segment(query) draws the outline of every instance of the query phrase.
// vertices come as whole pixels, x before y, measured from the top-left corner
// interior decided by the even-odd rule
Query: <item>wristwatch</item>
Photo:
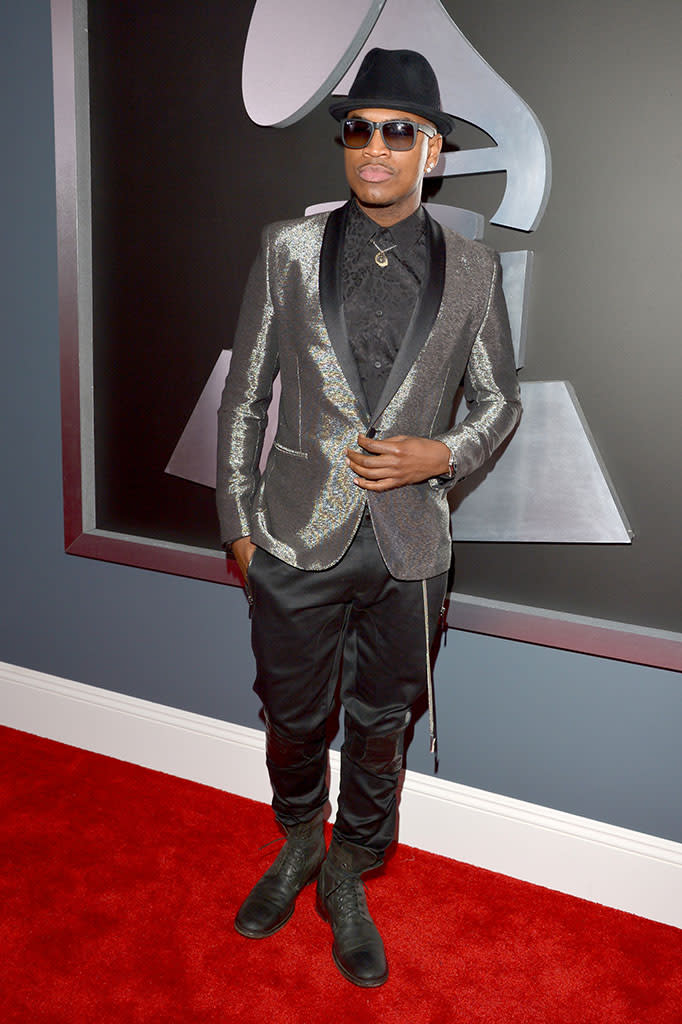
[[[434,479],[442,484],[454,478],[456,474],[456,460],[453,451],[448,447],[450,455],[447,472],[443,473]]]

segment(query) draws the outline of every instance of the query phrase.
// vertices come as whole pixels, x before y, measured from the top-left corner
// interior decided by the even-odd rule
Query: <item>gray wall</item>
[[[62,541],[55,207],[49,10],[46,0],[6,0],[0,11],[0,122],[3,151],[0,230],[0,334],[3,356],[0,397],[2,416],[0,535],[2,614],[0,618],[0,660],[258,728],[258,706],[250,691],[253,669],[243,597],[238,590],[64,555]],[[682,675],[474,635],[451,633],[437,663],[441,777],[682,842],[679,785],[682,772]],[[410,768],[431,772],[423,719],[409,753]],[[650,310],[652,331],[670,331],[669,311]],[[480,4],[494,18],[497,4]]]

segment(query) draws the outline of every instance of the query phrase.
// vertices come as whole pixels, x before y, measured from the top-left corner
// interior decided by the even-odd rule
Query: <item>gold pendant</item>
[[[388,265],[388,259],[384,251],[378,251],[375,256],[375,262],[379,267],[384,268]]]

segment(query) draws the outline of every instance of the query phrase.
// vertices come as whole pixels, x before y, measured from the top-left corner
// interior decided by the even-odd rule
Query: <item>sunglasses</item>
[[[417,134],[420,130],[429,138],[434,137],[438,132],[429,125],[413,121],[399,119],[380,122],[375,122],[362,118],[348,118],[343,121],[341,127],[341,140],[344,146],[351,149],[362,149],[369,145],[376,129],[379,129],[384,144],[388,149],[396,151],[408,151],[414,148],[417,138]]]

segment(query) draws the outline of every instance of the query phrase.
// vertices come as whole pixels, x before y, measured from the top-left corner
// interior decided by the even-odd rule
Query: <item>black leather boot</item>
[[[319,813],[309,822],[288,827],[286,843],[271,866],[256,884],[238,911],[234,922],[236,930],[243,936],[256,939],[270,936],[283,927],[292,915],[297,897],[304,887],[316,878],[324,860],[326,851],[323,828],[323,815]]]
[[[381,865],[382,859],[369,849],[334,837],[318,879],[316,907],[320,916],[331,924],[334,936],[332,956],[341,973],[351,982],[361,987],[378,987],[388,979],[388,969],[382,939],[368,911],[361,875]]]

